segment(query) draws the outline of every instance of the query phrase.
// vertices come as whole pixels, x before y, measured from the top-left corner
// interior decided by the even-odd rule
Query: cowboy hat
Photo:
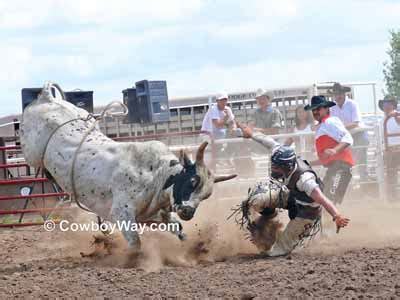
[[[342,86],[341,84],[336,82],[333,86],[332,89],[327,91],[328,94],[335,95],[340,94],[344,94],[351,91],[351,88],[346,86]]]
[[[256,94],[255,99],[265,96],[266,96],[271,100],[273,100],[273,95],[272,93],[267,91],[263,89],[258,89],[256,92]]]
[[[307,104],[303,109],[307,111],[312,110],[322,107],[331,107],[336,105],[336,103],[332,101],[328,101],[324,96],[320,95],[321,96],[313,96],[311,99],[311,104]]]
[[[387,95],[383,98],[385,99],[379,100],[378,105],[381,110],[384,111],[383,107],[384,105],[384,103],[392,103],[396,109],[397,107],[398,102],[396,98],[396,97],[388,95]]]

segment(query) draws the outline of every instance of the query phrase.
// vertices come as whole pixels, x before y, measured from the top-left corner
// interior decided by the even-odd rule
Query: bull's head
[[[208,142],[203,142],[197,150],[196,161],[193,163],[184,151],[181,151],[179,159],[183,167],[183,171],[174,178],[174,182],[173,195],[177,214],[181,219],[186,220],[192,219],[197,208],[201,201],[205,200],[211,196],[214,183],[215,183],[231,179],[238,175],[214,176],[206,166],[204,162],[204,152]]]

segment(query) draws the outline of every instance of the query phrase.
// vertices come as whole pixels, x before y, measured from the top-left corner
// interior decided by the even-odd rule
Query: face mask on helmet
[[[272,154],[271,159],[271,163],[273,176],[275,176],[280,177],[277,173],[281,174],[282,173],[281,177],[290,172],[294,168],[296,161],[296,155],[293,149],[289,147],[285,146],[281,146]]]
[[[280,172],[275,171],[271,171],[271,177],[275,179],[283,179],[284,177],[284,175]]]
[[[276,166],[272,165],[271,168],[271,177],[275,179],[283,179],[284,175],[280,168]]]
[[[283,179],[289,175],[293,169],[293,167],[288,167],[287,165],[283,166],[272,164],[271,169],[271,176],[272,178],[280,180]]]

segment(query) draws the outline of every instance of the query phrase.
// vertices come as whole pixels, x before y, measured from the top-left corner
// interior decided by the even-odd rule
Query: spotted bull
[[[88,118],[88,112],[52,95],[51,89],[56,88],[63,94],[56,84],[46,83],[38,98],[24,109],[21,126],[21,145],[26,161],[32,166],[45,168],[64,190],[74,194],[78,201],[102,218],[114,222],[146,223],[155,221],[165,223],[178,222],[172,217],[175,212],[182,220],[191,220],[200,202],[208,198],[212,193],[214,183],[230,179],[236,176],[234,175],[216,177],[210,172],[204,163],[203,157],[207,142],[198,147],[195,163],[191,161],[183,151],[180,152],[179,158],[169,151],[166,145],[158,141],[140,142],[116,142],[106,136],[100,131],[93,118]],[[137,231],[123,230],[122,232],[130,248],[134,250],[140,249],[140,240]],[[180,231],[175,233],[181,235]]]

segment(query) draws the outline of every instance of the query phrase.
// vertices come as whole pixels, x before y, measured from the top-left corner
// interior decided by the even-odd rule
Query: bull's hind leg
[[[96,257],[102,257],[106,255],[110,255],[112,254],[112,250],[115,246],[115,245],[110,235],[106,235],[103,234],[99,235],[94,235],[93,237],[94,239],[92,245],[94,246],[94,250],[92,252],[88,253],[80,252],[81,256],[83,257],[87,257],[91,258]]]
[[[101,226],[104,222],[104,220],[102,220],[100,216],[97,216],[98,225],[99,225],[101,233],[101,235],[97,234],[93,235],[94,240],[92,244],[94,246],[94,250],[92,252],[88,253],[80,252],[81,256],[84,257],[95,257],[102,256],[102,253],[106,253],[107,255],[111,255],[112,251],[115,246],[113,239],[110,234],[110,231],[106,230],[102,230]]]

